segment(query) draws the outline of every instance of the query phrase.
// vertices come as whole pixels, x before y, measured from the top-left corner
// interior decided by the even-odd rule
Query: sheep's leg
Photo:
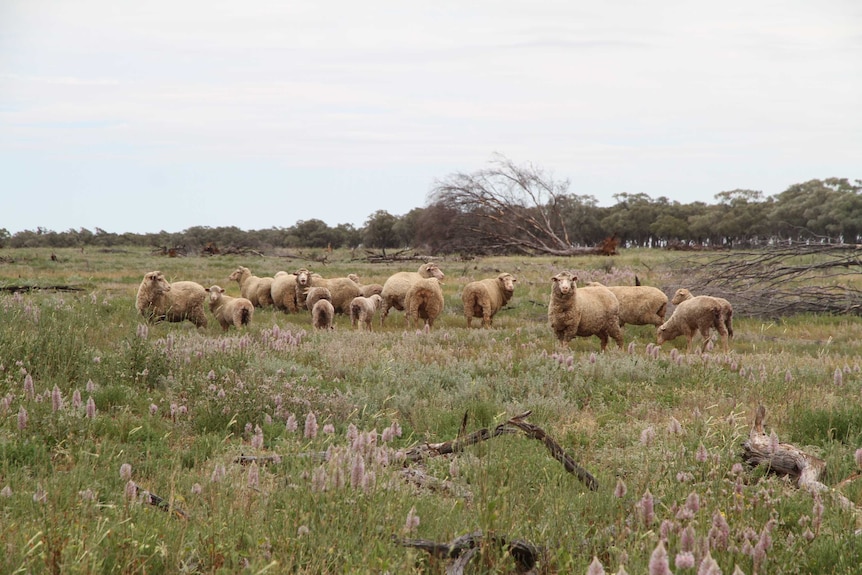
[[[609,339],[608,335],[605,331],[601,333],[596,335],[599,337],[601,344],[601,350],[603,353],[606,349],[608,343],[608,339]]]

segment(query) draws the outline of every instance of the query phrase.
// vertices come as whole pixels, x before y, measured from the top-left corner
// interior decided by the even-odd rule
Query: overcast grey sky
[[[113,0],[3,0],[0,4],[0,227],[7,230],[101,228],[113,233],[179,231],[192,226],[287,227],[308,218],[360,226],[379,208],[399,216],[424,205],[435,180],[456,172],[481,170],[497,152],[520,164],[534,164],[571,183],[571,192],[594,195],[602,205],[612,205],[618,192],[714,203],[717,192],[741,188],[777,194],[796,182],[829,177],[862,178],[862,3],[858,0],[511,1],[425,2],[154,0],[128,2]]]

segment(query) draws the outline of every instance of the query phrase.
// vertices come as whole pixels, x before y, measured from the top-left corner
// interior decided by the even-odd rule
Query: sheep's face
[[[224,289],[217,285],[214,285],[209,288],[205,288],[209,295],[210,301],[214,303],[217,302],[221,299],[222,295],[225,291]]]
[[[311,274],[309,270],[305,269],[301,269],[296,272],[296,277],[297,277],[296,281],[298,285],[304,286],[308,284]]]
[[[154,271],[146,274],[145,278],[149,284],[151,293],[163,293],[171,291],[171,287],[160,271]]]
[[[692,296],[691,292],[685,288],[679,288],[676,292],[671,301],[672,304],[677,305],[684,301],[689,300]]]
[[[375,310],[380,308],[381,304],[382,304],[383,300],[382,296],[378,294],[373,294],[369,299],[372,303]]]
[[[567,295],[575,291],[576,285],[577,277],[567,272],[562,272],[552,277],[554,291],[562,295]]]
[[[437,265],[433,263],[428,263],[421,266],[420,273],[426,277],[434,277],[442,282],[445,276],[441,269]]]
[[[248,269],[241,266],[230,274],[229,278],[228,276],[229,281],[241,281],[245,271],[249,271]]]
[[[663,324],[657,328],[657,343],[660,347],[667,339],[667,327]]]
[[[506,273],[498,275],[498,278],[502,287],[505,292],[512,293],[514,290],[516,279],[513,275]]]

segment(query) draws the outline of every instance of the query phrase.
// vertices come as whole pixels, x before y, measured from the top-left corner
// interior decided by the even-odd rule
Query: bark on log
[[[511,539],[493,534],[484,535],[481,531],[471,533],[460,536],[447,543],[442,543],[421,539],[395,539],[400,545],[424,550],[432,556],[445,559],[457,559],[447,567],[447,573],[462,573],[468,562],[485,541],[507,550],[516,563],[517,572],[524,574],[536,573],[537,564],[546,553],[543,549],[527,541],[518,539]]]

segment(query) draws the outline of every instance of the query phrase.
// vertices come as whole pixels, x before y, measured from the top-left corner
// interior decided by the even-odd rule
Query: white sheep
[[[637,286],[605,286],[616,296],[620,306],[620,327],[626,324],[637,325],[653,325],[658,326],[664,324],[668,301],[667,295],[659,289],[651,286],[635,285]],[[597,282],[588,282],[586,286],[599,285],[604,285]]]
[[[442,313],[444,306],[444,298],[440,280],[434,276],[429,278],[420,278],[411,284],[404,298],[404,306],[408,327],[417,327],[418,319],[423,319],[428,329],[432,328],[435,320]]]
[[[314,304],[311,310],[313,328],[321,329],[334,329],[333,323],[335,311],[331,302],[326,299],[319,299]]]
[[[721,304],[714,298],[707,296],[699,296],[679,302],[670,318],[657,329],[657,343],[660,347],[664,342],[672,340],[681,335],[685,335],[687,339],[687,352],[691,353],[693,338],[699,332],[703,339],[701,351],[705,351],[710,337],[710,329],[715,328],[721,337],[725,353],[728,352],[728,333]]]
[[[169,322],[180,322],[188,319],[198,327],[207,327],[208,322],[204,310],[204,301],[206,297],[205,288],[196,282],[188,281],[167,282],[161,270],[146,273],[139,287],[136,298],[136,308],[140,314],[152,322],[165,320]]]
[[[227,331],[231,325],[239,328],[250,325],[254,312],[254,307],[249,299],[241,297],[233,297],[225,294],[225,289],[217,285],[213,285],[205,290],[209,293],[209,306],[211,311],[220,324],[223,330]]]
[[[610,290],[601,284],[578,289],[576,285],[577,276],[569,272],[561,272],[551,278],[553,283],[548,312],[549,323],[558,341],[566,345],[575,336],[583,337],[596,336],[600,339],[602,351],[606,349],[609,337],[614,339],[620,348],[624,344],[619,322],[619,302]]]
[[[251,301],[255,307],[263,307],[273,305],[271,290],[273,277],[260,277],[253,275],[249,268],[240,265],[228,278],[231,281],[237,281],[240,287],[241,297],[245,297]]]
[[[516,279],[511,273],[501,273],[495,278],[491,278],[470,282],[463,288],[461,296],[464,307],[464,312],[467,322],[467,327],[471,328],[473,317],[482,318],[482,327],[489,328],[492,324],[493,317],[513,296]]]
[[[297,300],[297,276],[303,270],[297,270],[296,272],[292,272],[279,271],[274,275],[271,290],[271,296],[273,300],[273,305],[278,309],[290,313],[296,313],[301,309]]]
[[[368,330],[372,330],[372,322],[374,314],[378,310],[382,303],[382,297],[378,294],[373,294],[369,297],[361,296],[354,298],[351,302],[350,309],[351,325],[355,328]]]
[[[330,290],[327,288],[319,286],[313,286],[315,287],[310,287],[305,290],[305,302],[306,308],[310,311],[312,310],[317,301],[323,299],[331,302],[332,296]]]
[[[331,302],[336,313],[343,314],[350,314],[349,306],[352,299],[361,295],[360,286],[347,277],[325,278],[304,268],[297,272],[296,286],[297,294],[297,304],[301,307],[305,305],[306,290],[310,287],[325,287],[331,291]]]
[[[382,326],[389,312],[389,309],[393,307],[402,312],[405,308],[405,297],[411,285],[420,279],[434,277],[441,281],[445,278],[441,269],[433,262],[423,264],[419,267],[417,272],[397,272],[393,274],[384,282],[381,294],[383,299],[381,319],[380,322]]]
[[[362,284],[358,275],[353,273],[347,275],[347,277],[356,283],[360,287],[361,297],[369,297],[375,294],[382,294],[383,285],[375,283],[371,284]]]
[[[733,311],[732,306],[728,300],[724,298],[712,296],[701,296],[704,297],[711,297],[717,301],[721,308],[721,319],[727,331],[729,339],[732,339],[734,334],[732,325]],[[680,288],[675,293],[671,301],[672,304],[677,305],[682,302],[694,298],[693,294],[687,288]]]

